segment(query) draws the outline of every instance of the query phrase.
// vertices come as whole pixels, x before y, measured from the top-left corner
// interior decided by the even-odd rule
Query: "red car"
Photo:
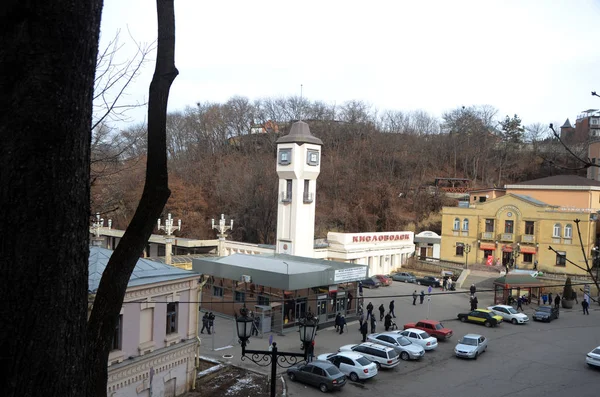
[[[445,328],[441,322],[433,320],[422,320],[416,323],[408,323],[404,325],[404,329],[413,328],[419,329],[425,331],[431,335],[439,340],[449,339],[453,333],[451,329]]]
[[[385,275],[375,275],[374,278],[381,282],[382,285],[385,286],[390,286],[393,282],[393,280],[389,277]]]

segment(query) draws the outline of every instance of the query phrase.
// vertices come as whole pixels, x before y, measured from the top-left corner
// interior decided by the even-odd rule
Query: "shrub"
[[[572,300],[573,298],[573,290],[570,277],[567,277],[563,290],[563,299]]]

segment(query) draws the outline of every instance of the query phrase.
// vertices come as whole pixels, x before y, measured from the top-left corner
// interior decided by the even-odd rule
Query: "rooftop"
[[[510,185],[505,185],[505,188],[510,189],[526,188],[530,186],[555,186],[575,187],[573,186],[582,187],[600,187],[600,182],[576,175],[556,175],[553,176],[526,181]]]
[[[309,128],[308,124],[302,121],[298,121],[293,123],[289,134],[282,137],[277,140],[277,143],[308,143],[322,146],[323,142],[318,138],[312,135]]]

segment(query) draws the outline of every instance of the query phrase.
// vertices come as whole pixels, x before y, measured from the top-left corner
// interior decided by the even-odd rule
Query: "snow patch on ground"
[[[253,377],[251,376],[246,376],[246,377],[239,379],[237,379],[237,381],[234,385],[230,386],[226,393],[226,395],[232,395],[237,393],[242,390],[249,391],[249,389],[258,388],[259,386],[254,381]]]

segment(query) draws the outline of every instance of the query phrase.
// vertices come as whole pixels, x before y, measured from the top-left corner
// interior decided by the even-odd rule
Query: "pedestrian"
[[[367,320],[372,316],[372,312],[374,308],[373,304],[370,301],[369,304],[367,306]]]
[[[451,291],[453,290],[453,281],[451,277],[449,277],[447,281],[447,288],[450,292]]]
[[[470,298],[470,309],[471,311],[475,310],[475,306],[474,301],[475,298],[474,295],[471,295]]]
[[[589,311],[588,310],[589,304],[585,298],[584,300],[583,298],[582,303],[583,314],[586,315],[586,314],[589,315]]]
[[[424,290],[421,290],[420,297],[420,304],[423,304],[425,295]]]
[[[376,331],[376,320],[374,316],[371,316],[371,321],[370,319],[371,327],[371,333],[375,333]]]
[[[478,300],[476,296],[474,296],[473,299],[474,309],[472,310],[477,310],[478,306]]]
[[[473,295],[474,296],[476,292],[476,288],[475,284],[472,284],[470,287],[470,291],[471,295]]]
[[[361,313],[359,317],[359,322],[360,326],[359,327],[359,332],[362,328],[362,326],[365,321],[364,313]]]
[[[315,341],[313,340],[309,345],[308,347],[307,362],[312,362],[313,360],[314,355]]]
[[[432,287],[431,284],[428,288],[428,294],[430,295],[432,291]]]
[[[363,286],[362,282],[359,281],[359,296],[361,296],[362,298],[363,294]]]
[[[520,309],[522,312],[523,310],[522,306],[523,298],[519,296],[517,300],[517,312]]]
[[[548,304],[551,305],[552,305],[553,302],[553,298],[552,293],[549,293],[548,296]]]
[[[392,318],[390,314],[391,313],[389,313],[385,315],[385,319],[384,323],[385,331],[388,331],[391,326],[392,322]]]
[[[368,326],[366,321],[364,322],[363,322],[361,326],[361,331],[360,329],[362,336],[362,342],[366,342],[366,338],[368,331]]]
[[[417,292],[415,289],[412,295],[413,299],[413,303],[411,304],[416,305],[417,293]]]
[[[561,308],[560,307],[561,298],[560,297],[558,293],[557,296],[556,295],[554,302],[556,310],[557,309]]]
[[[204,315],[202,318],[202,325],[201,334],[203,334],[205,329],[207,329],[209,334],[210,334],[210,331],[208,317],[208,312],[204,314]]]
[[[443,279],[442,283],[443,283],[442,289],[445,290],[447,290],[447,279],[444,275]]]
[[[576,291],[573,291],[573,299],[575,300],[576,304],[578,304],[578,300]]]
[[[353,296],[351,292],[348,292],[348,303],[347,310],[350,310],[351,309],[351,305],[353,297]]]
[[[209,326],[208,330],[208,334],[211,334],[211,332],[214,332],[214,325],[215,315],[211,312],[209,312],[208,320]]]
[[[341,317],[340,313],[338,312],[335,318],[335,319],[334,323],[336,332],[340,331],[339,330],[340,323]]]
[[[385,313],[385,309],[383,304],[381,304],[378,309],[379,309],[380,315],[380,321],[383,321]]]
[[[394,300],[391,300],[389,305],[389,309],[390,315],[394,318],[396,318],[395,311],[394,313],[395,305]]]
[[[344,332],[344,328],[346,325],[346,320],[344,316],[341,316],[339,322],[339,330],[340,328],[339,334],[343,334]]]

